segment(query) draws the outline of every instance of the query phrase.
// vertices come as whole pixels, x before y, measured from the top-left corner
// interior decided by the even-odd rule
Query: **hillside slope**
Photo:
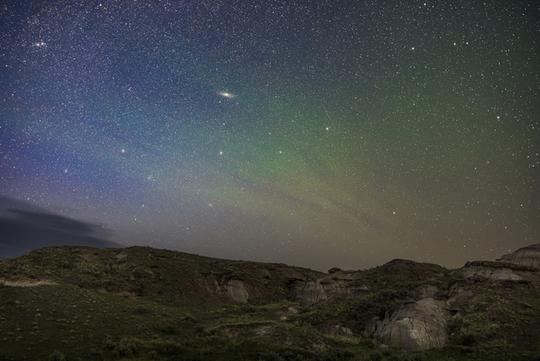
[[[34,251],[24,256],[0,262],[0,360],[66,359],[71,360],[416,360],[540,360],[540,312],[540,270],[536,267],[504,262],[469,262],[459,270],[449,270],[436,265],[398,259],[369,270],[348,271],[335,268],[326,273],[278,264],[224,260],[144,247],[116,249],[98,249],[87,247],[51,247]]]

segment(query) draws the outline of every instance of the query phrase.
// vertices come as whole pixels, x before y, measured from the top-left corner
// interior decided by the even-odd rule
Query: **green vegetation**
[[[291,292],[291,279],[314,279],[321,273],[282,265],[218,260],[172,252],[138,248],[102,251],[80,248],[46,248],[21,258],[0,262],[0,279],[11,281],[10,285],[0,284],[0,361],[44,360],[59,361],[94,360],[140,360],[329,361],[433,361],[508,360],[523,361],[540,360],[540,335],[533,330],[540,330],[540,288],[537,283],[490,284],[470,282],[437,266],[399,262],[363,272],[361,281],[369,286],[369,290],[354,297],[343,297],[307,307],[301,305]],[[408,352],[388,347],[364,335],[363,329],[374,317],[381,319],[415,297],[418,287],[436,285],[438,291],[449,295],[455,287],[466,287],[474,292],[474,298],[453,315],[448,325],[449,345],[443,349],[418,352]],[[229,279],[243,280],[250,295],[249,304],[239,304],[231,301],[224,286]],[[353,331],[337,332],[345,327]],[[210,290],[215,281],[218,287]]]

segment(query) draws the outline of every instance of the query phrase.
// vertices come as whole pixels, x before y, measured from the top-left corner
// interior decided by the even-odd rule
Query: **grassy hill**
[[[540,286],[540,276],[537,269],[499,263],[472,263],[459,270],[449,270],[436,265],[397,260],[369,270],[359,271],[332,270],[328,274],[287,265],[224,260],[144,247],[117,249],[97,249],[86,247],[53,247],[37,250],[24,256],[0,262],[0,360],[307,360],[449,360],[540,360]],[[444,346],[435,348],[391,347],[396,338],[393,329],[401,330],[404,320],[412,319],[423,327],[432,327],[423,312],[426,305],[440,311],[444,318]]]

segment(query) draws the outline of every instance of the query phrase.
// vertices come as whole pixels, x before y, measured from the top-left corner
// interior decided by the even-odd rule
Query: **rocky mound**
[[[537,268],[505,262],[481,261],[472,261],[467,263],[461,270],[462,273],[465,278],[478,279],[488,279],[496,281],[502,281],[525,282],[528,274],[538,272]]]
[[[154,249],[147,247],[133,247],[121,249],[100,249],[76,246],[78,247],[47,247],[18,258],[6,260],[0,263],[0,277],[8,280],[21,278],[30,279],[45,278],[53,282],[72,285],[101,292],[151,298],[163,303],[175,305],[204,305],[229,303],[265,303],[290,297],[295,291],[294,283],[314,280],[324,274],[312,270],[280,264],[269,264],[216,259],[172,251]]]
[[[540,243],[521,248],[509,254],[503,256],[498,260],[502,261],[530,267],[540,268]]]

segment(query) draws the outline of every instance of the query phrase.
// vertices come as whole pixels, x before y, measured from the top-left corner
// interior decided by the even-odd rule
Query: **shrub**
[[[351,318],[362,325],[364,325],[374,317],[384,318],[387,311],[390,314],[400,306],[403,300],[407,298],[408,294],[407,291],[403,290],[385,289],[375,295],[362,299],[351,307]]]
[[[131,356],[135,355],[138,351],[138,343],[135,339],[124,337],[126,338],[122,338],[118,343],[117,342],[113,349],[113,353],[114,355],[122,357]]]
[[[317,360],[326,361],[337,361],[350,360],[354,355],[353,353],[347,350],[343,350],[337,349],[335,350],[333,349],[326,352],[320,356]]]
[[[477,343],[477,339],[475,335],[468,333],[462,333],[464,334],[460,334],[455,338],[455,342],[459,345],[466,346],[475,346]]]
[[[142,306],[139,306],[133,309],[133,314],[140,315],[147,315],[152,313],[152,311],[151,310],[147,308]]]
[[[259,356],[259,360],[262,361],[285,361],[285,359],[275,352],[270,352],[266,353],[260,353]]]
[[[383,356],[381,352],[377,350],[376,350],[369,352],[362,355],[358,360],[359,361],[381,361],[383,360]]]

